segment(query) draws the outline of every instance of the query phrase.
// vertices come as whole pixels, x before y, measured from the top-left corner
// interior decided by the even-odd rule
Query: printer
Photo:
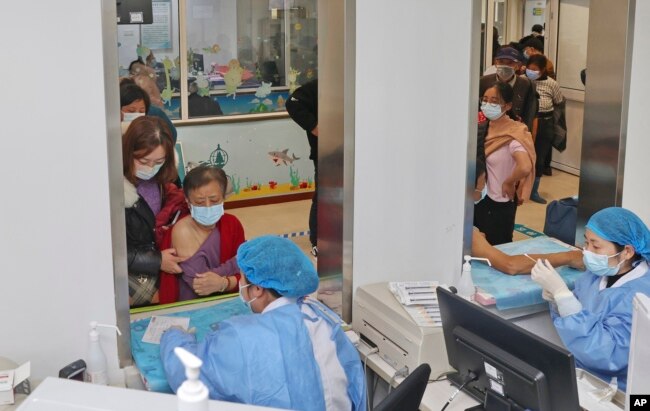
[[[449,366],[442,327],[421,327],[416,324],[390,291],[386,282],[358,286],[353,304],[353,329],[360,334],[361,339],[373,347],[377,347],[380,356],[395,369],[399,370],[406,366],[410,372],[423,363],[430,364],[432,377],[454,369]]]

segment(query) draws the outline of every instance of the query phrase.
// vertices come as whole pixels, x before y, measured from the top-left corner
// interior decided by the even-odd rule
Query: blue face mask
[[[527,69],[526,70],[526,76],[531,80],[537,80],[540,76],[540,72],[538,71]]]
[[[136,167],[136,169],[135,173],[136,177],[142,180],[149,180],[155,176],[164,164],[165,163],[160,163],[162,164],[157,164],[152,167],[143,166],[139,167]]]
[[[503,114],[500,104],[484,102],[481,105],[481,110],[486,117],[490,120],[495,120],[501,117]]]
[[[247,306],[252,312],[252,308],[251,306],[252,302],[256,300],[258,298],[256,297],[248,301],[244,299],[242,292],[243,289],[251,286],[251,284],[241,285],[240,283],[239,288],[239,297],[242,302],[247,305]]]
[[[587,250],[583,250],[583,261],[585,265],[586,269],[595,275],[600,276],[613,276],[617,274],[624,261],[620,262],[615,266],[609,266],[609,259],[613,257],[618,256],[620,252],[610,256],[598,254],[592,252]]]
[[[204,226],[210,226],[216,224],[224,214],[224,206],[222,201],[222,203],[207,207],[202,207],[198,206],[190,205],[191,209],[191,215],[194,220],[198,223]]]
[[[482,201],[486,196],[487,194],[487,183],[486,183],[481,191],[481,195],[479,200],[474,201],[474,203],[475,205]]]

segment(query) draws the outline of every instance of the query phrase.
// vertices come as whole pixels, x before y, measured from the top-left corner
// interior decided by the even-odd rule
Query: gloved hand
[[[556,299],[560,296],[571,294],[571,293],[564,281],[554,268],[552,266],[548,260],[544,260],[538,259],[531,272],[531,279],[540,285],[547,293],[549,297]]]
[[[546,300],[557,306],[557,310],[562,317],[576,314],[582,310],[582,305],[572,292],[569,289],[555,269],[553,268],[548,260],[543,261],[539,259],[531,271],[531,278],[543,288],[542,297]]]
[[[545,289],[543,289],[542,294],[542,298],[546,301],[547,301],[554,304],[555,300],[552,294],[551,294]]]

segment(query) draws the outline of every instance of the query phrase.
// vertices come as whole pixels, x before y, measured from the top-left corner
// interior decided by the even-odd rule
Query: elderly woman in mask
[[[631,334],[633,297],[637,293],[650,294],[650,278],[648,261],[650,257],[650,232],[644,223],[632,212],[617,206],[601,210],[593,215],[587,223],[585,232],[584,263],[587,270],[575,283],[575,288],[572,293],[548,261],[539,260],[532,271],[532,277],[543,289],[543,297],[551,302],[551,314],[557,331],[567,348],[575,355],[577,366],[588,370],[606,381],[616,376],[620,388],[626,389],[629,350]]]
[[[190,216],[180,219],[171,230],[171,245],[185,261],[179,264],[182,271],[179,279],[175,280],[177,285],[167,290],[167,275],[163,274],[165,289],[161,291],[161,302],[183,301],[216,293],[237,292],[240,275],[236,259],[237,248],[245,241],[243,226],[235,216],[224,213],[224,203],[227,184],[226,173],[218,167],[202,165],[190,170],[184,179],[183,186],[186,201],[190,209]]]
[[[161,271],[171,273],[180,273],[182,270],[178,264],[183,261],[172,248],[162,249],[157,245],[157,236],[172,219],[175,214],[181,212],[185,207],[182,192],[172,183],[177,177],[172,139],[168,128],[160,118],[145,116],[134,119],[122,137],[122,146],[128,269],[130,304],[136,306],[158,303],[159,275]]]

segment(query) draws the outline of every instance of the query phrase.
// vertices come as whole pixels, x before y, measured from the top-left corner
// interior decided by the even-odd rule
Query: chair
[[[428,383],[428,381],[431,371],[429,364],[421,364],[411,373],[405,378],[399,386],[374,408],[374,411],[418,411],[420,404]]]

